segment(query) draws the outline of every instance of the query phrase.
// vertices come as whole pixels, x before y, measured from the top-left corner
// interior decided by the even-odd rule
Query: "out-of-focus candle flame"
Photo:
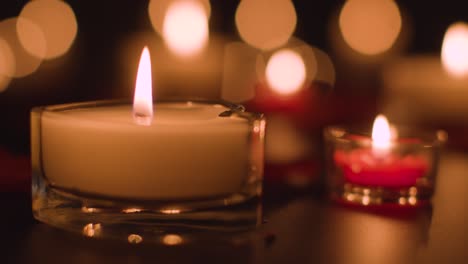
[[[209,37],[208,22],[208,16],[202,3],[197,1],[184,0],[180,0],[171,4],[168,9],[164,19],[163,30],[163,36],[165,42],[171,51],[180,56],[192,56],[197,54],[206,46]]]
[[[374,149],[382,150],[386,150],[390,148],[391,144],[392,136],[391,129],[388,121],[386,117],[385,116],[380,114],[376,118],[373,125],[372,136],[372,145]]]
[[[241,38],[248,44],[260,49],[267,50],[271,50],[279,47],[285,44],[293,34],[296,27],[297,19],[296,11],[291,0],[241,0],[236,12],[235,19],[236,25]]]
[[[4,40],[0,38],[0,92],[3,92],[8,86],[14,73],[16,63],[14,55],[7,41]]]
[[[136,81],[134,97],[133,106],[133,114],[135,122],[140,125],[150,125],[152,121],[153,113],[152,83],[150,54],[148,49],[146,46],[143,50],[140,60],[138,70]]]
[[[441,56],[442,62],[445,69],[448,73],[456,77],[460,77],[468,74],[468,24],[459,22],[450,26],[445,34],[442,47]]]
[[[19,16],[17,26],[17,32],[21,45],[30,53],[36,57],[42,59],[52,59],[60,56],[64,54],[69,50],[77,35],[78,27],[75,14],[71,6],[64,1],[52,0],[36,0],[27,2],[24,6]]]
[[[33,55],[23,48],[16,28],[20,25],[25,26],[34,37],[34,41],[36,41],[38,46],[45,44],[44,39],[41,37],[40,30],[27,20],[23,18],[10,18],[0,22],[0,36],[8,45],[9,49],[7,57],[3,58],[8,60],[2,62],[9,64],[7,71],[2,70],[2,74],[6,74],[7,77],[24,77],[33,73],[39,68],[43,60]],[[0,49],[5,50],[1,46]],[[10,68],[10,66],[14,66],[14,68]]]
[[[148,7],[148,14],[153,28],[158,34],[162,35],[164,21],[167,10],[174,2],[174,0],[150,0]],[[211,5],[209,0],[191,0],[199,2],[203,6],[208,18],[210,17],[211,13]]]
[[[295,93],[303,86],[306,76],[305,64],[301,56],[295,51],[288,49],[284,49],[274,53],[269,60],[266,67],[266,79],[270,87],[279,94],[288,95]]]
[[[402,21],[399,9],[396,2],[392,0],[381,0],[377,1],[371,0],[347,0],[344,5],[339,16],[339,26],[343,37],[345,41],[351,48],[360,53],[367,55],[376,55],[384,52],[390,49],[395,42],[401,30]]]

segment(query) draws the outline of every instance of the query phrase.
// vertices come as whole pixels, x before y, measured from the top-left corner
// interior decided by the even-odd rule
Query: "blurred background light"
[[[347,44],[353,49],[358,52],[367,55],[375,55],[386,51],[391,48],[400,33],[402,25],[402,20],[399,8],[393,0],[348,0],[344,5],[339,16],[339,26],[342,35]]]
[[[135,66],[138,62],[138,54],[143,46],[148,46],[152,57],[153,82],[155,98],[182,97],[219,99],[221,91],[223,64],[223,56],[226,42],[224,38],[216,36],[211,37],[205,49],[195,56],[187,57],[180,57],[167,48],[166,44],[160,39],[158,35],[151,31],[146,31],[127,35],[118,45],[115,51],[115,55],[118,60],[115,67],[118,67],[119,76],[114,78],[117,88],[113,88],[112,95],[120,97],[125,96],[130,96],[133,92],[131,88],[133,84],[136,72]]]
[[[6,41],[2,39],[0,39],[0,92],[4,91],[8,86],[11,80],[11,76],[13,76],[15,68],[15,59],[12,51],[10,47]]]
[[[174,2],[174,0],[150,0],[149,2],[148,9],[148,13],[153,29],[161,35],[162,35],[163,31],[163,26],[165,17],[167,10],[170,5],[170,4]]]
[[[448,29],[445,34],[442,47],[441,57],[444,68],[447,72],[453,76],[457,77],[461,77],[467,75],[468,71],[468,24],[461,22],[457,22],[459,23],[452,24]]]
[[[18,20],[17,18],[10,18],[0,22],[0,35],[8,44],[11,49],[15,62],[15,67],[10,77],[23,77],[33,73],[36,71],[42,62],[42,59],[32,55],[24,49],[20,43],[16,29]],[[45,45],[42,38],[38,37],[35,41],[40,45]],[[20,25],[27,25],[28,28],[35,28],[32,24],[24,21]],[[39,31],[34,31],[37,35],[35,36],[40,36]]]
[[[148,7],[148,13],[153,29],[161,35],[163,34],[163,26],[166,14],[169,7],[175,2],[181,0],[150,0]],[[209,0],[192,0],[193,2],[197,2],[203,6],[205,13],[209,20],[211,13],[211,6]]]
[[[242,0],[237,9],[235,17],[236,25],[239,33],[242,39],[249,44],[257,48],[265,50],[270,50],[279,47],[287,42],[292,35],[295,29],[297,20],[296,12],[292,1],[288,0]]]
[[[180,56],[191,56],[199,53],[207,44],[209,36],[208,23],[208,16],[201,2],[190,0],[180,0],[172,3],[168,8],[164,18],[163,29],[163,36],[165,42],[171,51]]]
[[[44,33],[40,27],[29,19],[22,17],[18,17],[16,26],[18,38],[23,48],[30,54],[36,57],[41,60],[45,58],[47,51],[47,45]]]
[[[35,0],[27,3],[23,8],[18,18],[25,18],[32,22],[40,28],[43,33],[47,47],[45,55],[45,59],[52,59],[60,56],[67,52],[73,43],[77,34],[78,27],[75,15],[71,7],[65,2],[58,0]],[[40,34],[36,32],[31,33],[30,27],[20,21],[17,29],[21,43],[27,51],[36,56],[41,57],[41,52],[43,48],[35,40],[34,36]]]
[[[274,53],[269,60],[266,67],[266,79],[269,85],[275,92],[286,95],[291,94],[299,90],[303,85],[306,78],[306,71],[303,58],[296,52],[290,49],[283,49]]]

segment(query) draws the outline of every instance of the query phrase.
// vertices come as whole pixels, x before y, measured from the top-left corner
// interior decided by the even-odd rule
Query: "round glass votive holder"
[[[364,130],[335,126],[324,128],[326,152],[327,173],[326,180],[327,188],[332,199],[338,202],[348,204],[355,204],[365,206],[374,206],[387,205],[391,207],[417,207],[429,205],[434,191],[441,147],[443,146],[447,139],[447,134],[443,131],[424,131],[400,127],[396,128],[398,132],[398,139],[392,141],[388,148],[378,148],[373,146],[370,133]]]
[[[78,232],[91,237],[113,237],[127,240],[129,235],[136,235],[150,241],[160,241],[166,234],[179,234],[210,230],[214,232],[225,232],[252,229],[261,223],[261,204],[265,123],[263,115],[245,112],[244,107],[225,102],[195,101],[165,101],[154,103],[154,115],[151,124],[140,125],[132,119],[132,103],[119,101],[100,101],[68,104],[33,108],[31,115],[32,187],[32,206],[34,217],[40,221],[61,228]]]

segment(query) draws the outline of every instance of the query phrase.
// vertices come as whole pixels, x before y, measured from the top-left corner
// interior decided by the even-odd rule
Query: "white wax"
[[[45,176],[54,185],[87,193],[126,198],[151,199],[180,199],[210,197],[235,193],[246,183],[250,168],[248,158],[249,125],[247,120],[239,117],[218,117],[219,113],[229,109],[221,105],[173,103],[155,104],[153,123],[149,126],[141,126],[134,123],[131,106],[108,106],[53,112],[44,112],[42,118],[42,157]]]
[[[422,120],[420,119],[432,120],[436,119],[443,120],[457,119],[465,117],[468,117],[468,77],[459,78],[452,76],[445,71],[439,56],[433,56],[417,56],[399,59],[386,67],[383,72],[383,77],[385,89],[385,97],[387,101],[387,111],[392,117],[392,114],[402,118]]]

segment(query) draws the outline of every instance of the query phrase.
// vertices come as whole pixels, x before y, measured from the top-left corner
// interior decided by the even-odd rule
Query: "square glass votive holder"
[[[327,189],[332,199],[341,203],[368,206],[374,206],[387,205],[393,207],[417,207],[430,205],[430,200],[433,195],[441,148],[447,140],[447,134],[443,131],[426,131],[404,128],[395,128],[398,132],[398,139],[393,140],[388,149],[377,149],[372,146],[371,133],[361,129],[355,129],[337,126],[332,126],[324,129],[326,152],[327,172],[326,181]]]
[[[64,229],[80,232],[86,236],[99,237],[134,238],[159,241],[167,234],[190,233],[209,230],[224,232],[244,230],[256,227],[261,221],[261,204],[265,123],[263,115],[245,112],[243,106],[222,102],[200,101],[165,101],[154,103],[154,117],[150,125],[139,125],[133,121],[131,102],[97,101],[34,108],[31,113],[32,170],[32,205],[34,217],[40,221]]]

